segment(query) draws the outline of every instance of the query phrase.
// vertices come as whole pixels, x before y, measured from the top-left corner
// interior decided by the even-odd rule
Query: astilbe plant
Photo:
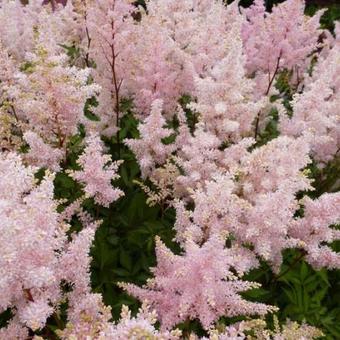
[[[301,206],[296,196],[303,191],[313,190],[308,173],[301,171],[312,162],[308,155],[313,155],[313,137],[308,133],[298,138],[280,137],[261,147],[253,149],[255,140],[245,139],[238,142],[241,136],[245,137],[253,135],[258,139],[259,129],[259,112],[264,109],[265,102],[259,96],[258,89],[247,79],[245,74],[250,68],[238,52],[241,48],[236,31],[230,38],[228,54],[222,62],[217,59],[211,73],[197,78],[196,82],[201,88],[195,93],[197,97],[189,107],[198,113],[198,123],[193,134],[188,133],[188,129],[180,128],[178,148],[174,157],[170,156],[179,167],[181,174],[172,184],[175,199],[185,199],[184,203],[174,201],[177,212],[176,232],[177,238],[185,249],[188,240],[195,240],[202,248],[213,237],[219,234],[232,235],[232,244],[247,250],[250,244],[254,258],[259,256],[270,263],[274,270],[278,271],[282,262],[282,251],[287,248],[301,248],[309,254],[306,259],[310,264],[320,268],[317,258],[325,267],[334,268],[339,266],[336,254],[321,243],[337,239],[337,231],[327,227],[340,221],[335,207],[339,202],[339,194],[321,196],[320,200],[329,202],[328,215],[335,219],[324,221],[329,234],[323,241],[315,243],[314,236],[302,236],[305,232],[305,226],[310,224],[306,206],[306,216],[296,219],[295,215]],[[273,10],[273,14],[265,14],[262,3],[256,2],[262,9],[258,20],[273,20],[279,27],[288,31],[286,46],[281,47],[282,40],[264,39],[261,35],[253,37],[249,34],[249,40],[256,39],[273,44],[279,51],[272,68],[266,69],[259,65],[254,66],[255,71],[266,73],[270,79],[267,84],[267,90],[261,93],[267,95],[279,72],[287,69],[304,73],[307,67],[303,62],[308,55],[316,50],[318,37],[318,20],[321,13],[311,19],[304,19],[302,1],[289,1]],[[165,285],[163,275],[170,275],[163,268],[164,260],[158,256],[158,264],[154,272],[156,278],[142,290],[129,285],[125,286],[128,291],[141,299],[146,298],[154,304],[159,312],[162,323],[171,325],[171,305],[163,305],[183,295],[179,287],[171,288]],[[288,26],[293,24],[294,20],[301,23],[302,27],[294,26],[299,32],[291,35],[291,39],[302,38],[303,44],[289,39],[291,33]],[[209,325],[199,313],[189,310],[188,317],[197,316],[205,326]],[[290,47],[298,43],[302,50],[298,54],[290,53]],[[177,311],[178,303],[173,318],[180,318],[172,323],[181,322],[181,313]],[[183,275],[189,279],[195,274],[190,274],[190,270],[186,269]],[[263,53],[269,54],[270,48],[261,46]],[[138,160],[143,159],[140,153],[148,150],[138,149]],[[320,222],[315,222],[315,228],[324,228]],[[334,46],[329,55],[338,55]],[[249,60],[253,61],[249,50],[245,49]],[[237,53],[239,65],[232,63]],[[263,57],[264,62],[268,68],[272,64]],[[184,209],[187,203],[189,208],[193,202],[195,208]],[[156,170],[151,173],[151,178],[160,172]],[[165,300],[168,291],[173,297]],[[280,25],[280,20],[287,22],[286,26]],[[222,91],[230,86],[232,90],[225,90],[225,98]],[[243,32],[244,46],[248,44]],[[242,30],[249,24],[245,21]],[[280,35],[270,32],[276,38]],[[179,124],[186,124],[183,118]],[[151,182],[157,183],[155,176]],[[238,86],[233,85],[234,78]],[[288,13],[293,17],[288,20]],[[234,104],[239,101],[239,108]],[[152,127],[149,134],[154,134]],[[163,145],[164,152],[168,145]],[[257,262],[252,258],[255,267]],[[178,186],[182,186],[182,190],[178,190]],[[311,234],[317,234],[316,229]],[[249,116],[245,115],[249,109]]]
[[[339,153],[339,24],[333,34],[319,27],[321,12],[306,18],[303,0],[288,0],[266,12],[264,1],[258,0],[248,9],[239,8],[237,2],[227,6],[221,0],[148,0],[146,11],[127,0],[85,0],[63,3],[31,1],[27,4],[7,0],[0,3],[0,275],[0,311],[10,315],[0,334],[1,339],[130,339],[313,339],[323,334],[314,327],[289,321],[282,327],[274,316],[274,330],[268,329],[264,317],[279,310],[276,306],[248,300],[245,294],[261,285],[248,277],[254,270],[262,271],[266,262],[268,273],[278,280],[287,249],[295,249],[313,269],[340,269],[340,257],[331,245],[340,238],[336,224],[340,222],[338,182],[331,182],[331,192],[318,192],[316,173],[337,165]],[[125,305],[118,321],[112,321],[111,307],[105,305],[100,286],[93,292],[91,286],[91,249],[98,227],[111,228],[114,204],[126,194],[114,181],[120,179],[126,184],[128,176],[121,159],[131,164],[130,148],[140,167],[139,185],[148,196],[147,204],[161,207],[162,220],[169,209],[177,214],[172,221],[174,247],[156,236],[156,265],[151,268],[152,276],[142,288],[134,282],[120,282],[118,286],[140,300],[142,305],[135,317]],[[124,124],[132,122],[131,113],[139,120],[138,132],[130,133]],[[195,320],[200,324],[197,334],[191,331]],[[131,193],[132,183],[127,183],[127,192]],[[274,126],[275,132],[268,135],[268,129]],[[251,319],[258,314],[263,319]]]
[[[60,44],[69,44],[73,41],[79,41],[80,37],[79,25],[77,22],[78,14],[75,10],[70,0],[65,7],[58,5],[53,11],[51,6],[42,6],[42,1],[38,0],[30,0],[24,7],[21,0],[6,0],[1,2],[0,7],[0,13],[1,23],[0,32],[1,40],[15,60],[20,62],[24,59],[27,52],[32,52],[37,40],[42,40],[49,45],[49,48],[55,51],[62,51]]]
[[[60,148],[63,148],[71,136],[77,132],[77,126],[84,121],[84,117],[83,108],[86,100],[96,93],[100,89],[97,84],[87,85],[90,69],[79,69],[66,65],[67,59],[66,54],[50,55],[48,50],[43,45],[38,45],[33,53],[27,54],[26,61],[27,65],[27,69],[20,73],[14,75],[17,79],[17,88],[13,89],[18,93],[15,104],[18,108],[17,113],[19,119],[21,118],[31,126],[44,138]]]
[[[340,145],[339,116],[338,111],[340,96],[340,83],[338,75],[340,71],[340,42],[336,41],[334,45],[328,53],[326,57],[321,56],[313,72],[312,76],[307,78],[304,91],[295,95],[292,103],[294,114],[291,118],[283,109],[280,121],[280,130],[282,134],[293,136],[310,135],[312,148],[312,154],[317,161],[324,164],[338,156]]]
[[[29,330],[36,331],[44,327],[49,317],[59,318],[60,305],[68,300],[68,321],[66,329],[59,332],[60,337],[67,340],[72,336],[78,338],[92,337],[104,339],[108,337],[113,339],[121,333],[123,326],[115,330],[110,320],[110,308],[103,306],[101,294],[92,294],[90,286],[90,262],[89,251],[99,222],[95,221],[75,203],[67,213],[58,213],[57,209],[59,202],[53,198],[54,184],[53,186],[54,174],[47,173],[41,182],[37,183],[34,174],[37,168],[25,167],[19,155],[12,153],[2,153],[0,158],[1,186],[0,206],[1,220],[1,277],[0,286],[2,291],[0,303],[0,311],[11,309],[14,316],[8,325],[0,330],[0,338],[23,339],[28,338]],[[135,328],[144,334],[149,327],[153,333],[158,334],[152,326],[151,316],[143,322],[147,315],[146,311],[134,324],[124,326],[125,332],[129,327],[133,333]],[[78,233],[71,233],[69,223],[72,215],[77,215],[84,228]],[[117,190],[118,195],[109,198],[110,202],[118,198],[121,193]],[[66,283],[70,286],[71,290],[63,290]],[[109,173],[114,178],[115,174]]]
[[[87,145],[83,154],[78,158],[77,162],[82,168],[82,170],[73,171],[69,173],[73,178],[84,185],[84,190],[87,197],[94,197],[95,202],[100,205],[107,207],[111,203],[116,200],[124,194],[120,189],[112,188],[111,181],[119,178],[117,171],[119,166],[119,162],[112,163],[110,155],[102,154],[103,147],[99,136],[91,135],[87,141]]]
[[[158,16],[147,15],[140,25],[136,25],[130,37],[133,44],[135,44],[134,52],[128,57],[129,67],[126,82],[131,96],[133,96],[135,110],[139,117],[147,118],[149,109],[154,100],[163,100],[164,111],[171,115],[177,104],[177,99],[182,95],[189,85],[188,79],[190,74],[188,67],[185,63],[186,59],[174,40],[171,37],[169,30],[160,24],[155,23],[154,20],[159,20]],[[139,39],[142,35],[145,39]]]
[[[207,330],[221,315],[233,316],[240,315],[266,314],[272,308],[263,304],[247,302],[240,297],[238,293],[258,286],[256,283],[238,280],[231,270],[231,266],[242,273],[248,270],[257,264],[256,260],[243,260],[243,253],[236,248],[224,248],[224,237],[213,236],[206,242],[201,247],[189,239],[184,246],[184,252],[182,256],[175,255],[158,239],[156,243],[157,266],[153,271],[156,279],[149,281],[144,289],[127,284],[121,285],[129,292],[142,300],[150,301],[157,311],[163,328],[168,329],[188,318],[193,319],[198,318]],[[196,282],[194,291],[192,287],[192,281]]]
[[[248,9],[244,10],[247,19],[242,28],[242,33],[247,60],[246,67],[248,72],[253,73],[257,73],[260,78],[259,85],[260,89],[263,89],[264,93],[268,93],[279,70],[285,69],[293,71],[297,82],[299,82],[310,62],[310,55],[319,47],[318,38],[321,31],[319,28],[319,19],[323,12],[321,11],[309,18],[304,16],[304,2],[300,0],[288,0],[274,7],[271,13],[266,12],[264,0],[255,0],[253,5]]]
[[[57,169],[60,161],[66,157],[66,148],[71,136],[75,134],[80,123],[84,123],[85,119],[83,108],[87,99],[99,91],[100,87],[95,84],[88,84],[90,69],[80,69],[74,66],[67,65],[67,55],[62,53],[56,55],[43,44],[37,44],[32,52],[26,54],[22,67],[13,74],[11,79],[4,71],[1,84],[2,95],[4,104],[0,113],[4,118],[11,117],[12,123],[7,129],[15,128],[18,136],[31,148],[26,156],[34,165],[48,167],[52,169]],[[15,67],[13,62],[4,52],[1,59],[5,61],[6,69]]]
[[[7,329],[1,329],[2,338],[16,338],[19,334],[28,333],[28,329],[36,330],[43,327],[48,319],[56,310],[63,297],[63,293],[60,286],[61,280],[66,280],[77,288],[80,284],[89,287],[87,256],[81,256],[81,253],[86,255],[91,244],[97,224],[93,223],[84,226],[84,230],[77,235],[73,235],[72,240],[68,241],[67,232],[70,226],[59,218],[57,210],[58,203],[53,197],[53,174],[47,174],[40,184],[36,183],[34,176],[34,168],[24,166],[19,155],[10,153],[1,155],[1,246],[1,312],[11,307],[14,317]],[[76,245],[81,252],[72,252],[72,248]],[[82,263],[84,263],[82,275],[78,276]]]
[[[140,138],[136,140],[134,139],[127,139],[123,142],[133,151],[137,158],[141,168],[142,177],[145,177],[149,175],[151,170],[154,169],[157,164],[163,165],[166,160],[175,148],[174,144],[164,145],[162,141],[164,139],[171,136],[172,130],[165,127],[166,121],[162,115],[163,104],[162,100],[155,100],[152,104],[151,110],[149,115],[138,128],[140,133]]]
[[[181,95],[196,94],[195,79],[209,75],[211,70],[219,60],[223,60],[229,53],[231,36],[236,33],[237,28],[242,22],[242,18],[238,14],[238,9],[235,3],[226,8],[222,2],[218,1],[175,1],[153,1],[147,1],[147,12],[141,10],[141,21],[135,24],[134,33],[131,39],[136,46],[133,53],[129,56],[129,70],[128,87],[134,99],[134,103],[138,116],[145,117],[153,100],[162,99],[165,117],[172,117],[177,107],[177,100]],[[242,50],[233,50],[237,53],[242,53]]]
[[[126,96],[125,75],[129,66],[127,56],[131,53],[131,48],[129,44],[129,38],[133,22],[132,13],[134,8],[129,1],[113,0],[98,1],[88,2],[87,19],[84,23],[87,34],[84,38],[87,42],[89,57],[96,65],[93,75],[95,82],[101,86],[101,91],[98,100],[99,104],[95,111],[101,118],[100,124],[101,133],[111,136],[119,130],[119,123],[122,113],[120,106],[120,101],[125,94]],[[119,140],[119,131],[117,136]]]

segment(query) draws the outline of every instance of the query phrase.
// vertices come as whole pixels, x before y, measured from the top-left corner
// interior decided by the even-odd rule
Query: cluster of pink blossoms
[[[53,198],[54,187],[52,174],[47,174],[40,184],[36,183],[34,173],[37,169],[23,166],[20,156],[13,153],[1,154],[0,162],[1,182],[1,221],[0,225],[1,233],[1,277],[0,286],[2,291],[0,305],[1,312],[10,307],[14,316],[7,328],[0,330],[1,338],[25,338],[24,334],[30,329],[34,331],[44,326],[47,320],[58,308],[59,304],[65,297],[60,285],[63,280],[68,282],[75,288],[69,295],[89,292],[89,259],[87,255],[93,239],[95,230],[98,224],[91,221],[84,221],[84,229],[78,234],[68,238],[67,233],[70,227],[57,213],[58,202]]]
[[[226,6],[222,0],[148,0],[146,11],[133,5],[129,0],[83,0],[42,6],[41,1],[31,0],[24,6],[20,1],[3,0],[0,5],[0,313],[10,309],[14,317],[0,331],[0,339],[24,339],[45,327],[48,318],[58,321],[60,306],[67,300],[67,326],[56,331],[61,339],[180,339],[183,335],[175,326],[188,320],[199,320],[211,340],[246,339],[248,330],[253,330],[259,339],[311,339],[321,334],[307,325],[297,327],[290,324],[270,334],[259,320],[232,325],[221,331],[215,327],[220,317],[264,315],[277,307],[245,300],[240,293],[260,285],[244,280],[244,275],[265,260],[276,274],[282,265],[282,252],[289,248],[299,249],[308,263],[315,268],[340,269],[340,255],[332,249],[331,242],[340,239],[340,231],[334,227],[340,220],[338,182],[327,192],[313,199],[308,196],[315,189],[308,168],[314,162],[320,169],[338,163],[340,138],[339,117],[340,95],[340,25],[336,26],[334,35],[320,28],[321,11],[312,17],[305,17],[303,0],[288,0],[266,12],[263,0],[256,0],[249,9],[239,9],[236,2]],[[152,270],[153,277],[142,288],[125,282],[121,287],[144,303],[135,318],[125,306],[119,322],[112,322],[110,308],[104,305],[101,295],[92,293],[90,279],[90,249],[99,223],[83,206],[85,199],[93,198],[95,204],[107,208],[125,193],[112,182],[117,179],[120,161],[113,162],[100,137],[126,144],[135,155],[140,166],[142,179],[156,186],[157,193],[142,184],[154,205],[161,202],[176,210],[175,239],[182,251],[176,255],[157,237],[156,242],[157,265]],[[80,184],[82,196],[72,202],[58,201],[54,195],[54,178],[60,171]],[[140,138],[120,140],[120,122],[124,113],[122,99],[132,99],[134,112],[139,121]],[[80,133],[85,130],[84,150],[76,159],[77,169],[69,169],[67,164],[72,137]],[[271,122],[273,109],[279,112],[277,126],[279,136],[267,141],[264,137],[266,125]],[[293,95],[288,109],[286,95],[274,86],[281,75],[286,75]],[[91,110],[98,120],[89,120],[83,111],[91,98],[97,102]],[[83,226],[81,231],[73,233],[72,224],[75,219]],[[65,46],[79,52],[71,58],[65,53]],[[183,108],[178,104],[184,95],[191,102]],[[34,177],[39,169],[46,173],[40,182]]]
[[[255,0],[253,5],[248,9],[244,10],[246,17],[246,21],[242,28],[242,36],[247,59],[246,68],[249,73],[255,73],[257,79],[257,84],[264,93],[268,93],[278,71],[286,69],[292,71],[294,75],[293,79],[295,83],[299,83],[302,79],[311,62],[311,57],[320,45],[318,40],[322,31],[319,28],[319,20],[324,11],[320,11],[310,18],[304,16],[304,2],[300,0],[288,0],[279,5],[274,7],[271,13],[266,12],[263,0]],[[253,35],[256,30],[257,34]]]
[[[336,100],[336,61],[339,56],[336,38],[315,67],[311,80],[307,73],[311,59],[305,59],[322,46],[317,42],[322,32],[319,28],[320,13],[309,19],[303,16],[303,1],[288,1],[274,8],[273,13],[266,13],[262,0],[236,18],[226,32],[220,32],[220,41],[229,40],[224,47],[224,54],[217,57],[210,55],[209,66],[199,73],[192,58],[187,58],[183,73],[191,71],[193,83],[183,92],[192,95],[193,101],[188,106],[196,115],[198,122],[191,133],[181,110],[173,110],[180,123],[179,128],[172,131],[176,138],[174,144],[164,144],[162,138],[172,135],[163,119],[158,118],[157,125],[149,123],[155,109],[140,124],[141,139],[126,142],[135,153],[142,169],[148,164],[148,176],[154,184],[158,182],[160,192],[172,193],[167,199],[169,205],[174,205],[177,212],[176,239],[184,249],[180,257],[164,250],[162,243],[157,243],[157,266],[153,271],[155,277],[143,288],[123,284],[128,292],[142,300],[147,299],[157,310],[163,327],[168,328],[184,320],[198,318],[207,329],[222,315],[247,314],[246,309],[238,313],[236,305],[242,305],[235,287],[228,293],[234,282],[227,274],[208,273],[220,264],[223,251],[230,252],[232,266],[243,262],[244,268],[238,276],[258,266],[259,257],[265,260],[278,272],[282,262],[282,250],[296,247],[306,253],[306,261],[316,267],[340,268],[340,256],[327,245],[339,238],[339,232],[332,227],[340,218],[338,208],[340,197],[338,193],[326,194],[315,200],[307,198],[299,200],[296,194],[314,190],[306,169],[317,151],[328,161],[333,161],[338,149],[336,145],[338,136]],[[273,88],[280,72],[292,72],[290,83],[306,90],[294,97],[292,118],[286,118],[285,108],[279,103],[270,103],[266,96]],[[256,145],[259,134],[268,121],[267,112],[276,107],[280,112],[280,130],[285,134],[260,147]],[[208,245],[219,237],[226,241],[231,236],[231,248],[221,248],[216,256]],[[176,6],[172,4],[174,15],[164,21],[163,28],[173,30],[172,37],[175,42],[177,33]],[[317,124],[310,112],[318,113],[328,130],[318,127],[308,133],[305,124]],[[326,92],[323,101],[314,93],[302,101],[312,87]],[[323,79],[332,90],[328,91],[325,85],[314,86],[313,77]],[[205,19],[207,7],[193,5],[192,11],[201,11]],[[265,310],[260,305],[249,307],[251,312],[260,314]],[[221,13],[215,9],[205,23],[208,30],[210,20]],[[296,130],[292,133],[285,129],[285,120]],[[298,219],[296,213],[303,206],[306,214]],[[295,117],[295,104],[300,96],[302,100]],[[177,177],[173,178],[173,163],[179,170]],[[165,8],[165,3],[156,0],[157,8]],[[255,72],[255,82],[246,74]],[[159,176],[171,176],[171,181],[163,180]],[[195,276],[195,294],[191,288]],[[218,295],[222,290],[228,299]],[[231,9],[224,9],[226,18]],[[167,106],[163,114],[168,117]],[[322,149],[318,148],[317,143],[322,143]],[[153,139],[159,134],[158,142]],[[318,99],[318,106],[312,105]],[[151,12],[155,5],[151,2]],[[224,268],[228,268],[226,258]]]
[[[340,145],[340,119],[339,115],[340,95],[340,81],[339,77],[340,69],[340,35],[334,40],[331,48],[325,56],[321,56],[311,76],[307,77],[304,91],[295,95],[292,103],[294,115],[290,118],[283,111],[280,122],[280,130],[282,134],[297,137],[303,135],[309,135],[311,139],[312,156],[321,163],[326,164],[338,156]]]
[[[119,162],[111,162],[111,157],[106,154],[102,154],[102,142],[98,136],[90,136],[87,141],[87,145],[83,154],[79,156],[77,162],[82,168],[82,170],[72,171],[70,173],[73,178],[84,185],[84,190],[87,197],[94,197],[95,202],[100,205],[107,207],[111,202],[115,201],[124,194],[119,188],[112,188],[111,181],[119,178],[117,171],[119,166]]]

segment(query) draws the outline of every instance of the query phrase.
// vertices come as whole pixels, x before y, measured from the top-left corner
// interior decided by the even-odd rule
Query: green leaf
[[[131,271],[132,267],[132,260],[128,253],[125,250],[121,249],[120,252],[120,262],[123,267],[129,271]]]

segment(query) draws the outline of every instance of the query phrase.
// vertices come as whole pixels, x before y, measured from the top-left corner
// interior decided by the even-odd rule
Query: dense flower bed
[[[340,108],[340,24],[336,22],[332,31],[319,25],[324,9],[306,17],[303,0],[287,0],[266,12],[264,0],[257,0],[248,8],[239,7],[237,2],[227,5],[221,0],[148,0],[145,8],[126,0],[84,0],[63,2],[2,0],[0,8],[0,339],[212,339],[313,339],[324,335],[330,339],[340,338],[339,283],[340,195],[339,190]]]

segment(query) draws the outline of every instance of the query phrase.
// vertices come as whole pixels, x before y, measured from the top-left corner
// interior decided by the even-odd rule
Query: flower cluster
[[[300,0],[288,0],[279,5],[274,7],[271,13],[266,12],[265,7],[265,1],[261,0],[255,0],[253,5],[248,9],[244,10],[247,19],[243,25],[242,30],[242,35],[247,61],[246,67],[249,73],[258,73],[259,81],[259,86],[263,89],[264,93],[268,93],[273,82],[275,76],[279,70],[287,69],[293,71],[297,82],[302,78],[310,62],[310,55],[319,47],[318,38],[322,31],[319,28],[319,21],[323,11],[320,11],[310,18],[304,15],[304,2]]]
[[[246,265],[243,259],[247,254],[235,248],[224,248],[224,238],[219,238],[215,236],[200,246],[190,240],[186,242],[184,249],[185,253],[181,256],[175,255],[158,239],[156,241],[157,267],[152,270],[156,278],[149,281],[145,288],[140,288],[130,284],[121,284],[127,291],[142,300],[151,301],[157,311],[163,329],[169,329],[184,320],[198,318],[207,330],[220,316],[225,315],[229,316],[262,314],[275,309],[263,304],[247,302],[237,293],[259,286],[255,283],[239,280],[232,271],[231,266],[239,272],[248,271],[254,264],[251,258]],[[192,289],[192,282],[195,282],[195,289]]]
[[[87,141],[87,145],[83,154],[78,158],[77,163],[83,170],[72,171],[70,173],[73,178],[83,184],[86,196],[95,198],[93,199],[100,205],[107,206],[114,201],[115,201],[124,194],[120,189],[112,188],[111,181],[120,177],[117,173],[120,162],[111,162],[111,156],[102,153],[103,146],[99,136],[91,135]]]
[[[163,139],[171,136],[172,130],[165,128],[166,121],[162,115],[163,103],[161,100],[155,100],[152,104],[151,110],[149,116],[144,120],[143,124],[140,124],[138,128],[140,133],[140,139],[126,139],[125,142],[128,147],[134,152],[138,160],[141,170],[143,178],[144,177],[148,176],[155,166],[164,164],[166,160],[175,148],[174,144],[166,145],[163,143]]]
[[[129,38],[133,23],[132,15],[134,8],[128,0],[103,0],[91,2],[85,0],[83,3],[84,8],[86,15],[83,24],[87,33],[84,38],[88,56],[96,65],[93,73],[94,81],[102,87],[98,99],[98,106],[95,111],[101,118],[100,125],[101,133],[110,136],[114,134],[119,128],[119,120],[122,114],[120,106],[121,97],[127,94],[125,84],[126,80],[125,75],[129,66],[128,57],[132,53]]]
[[[297,137],[303,135],[309,135],[311,139],[312,150],[312,154],[316,160],[325,164],[338,156],[340,145],[340,133],[339,124],[340,120],[338,111],[340,100],[340,81],[337,75],[340,71],[340,42],[336,41],[334,45],[324,58],[322,55],[311,77],[307,78],[304,92],[295,95],[292,103],[294,115],[291,118],[284,110],[281,114],[280,125],[281,134]]]
[[[78,289],[89,290],[89,261],[87,255],[98,223],[87,224],[82,232],[73,235],[69,242],[67,232],[70,226],[59,218],[57,210],[58,203],[53,197],[54,186],[52,174],[47,174],[40,184],[36,183],[34,176],[35,168],[23,166],[20,156],[12,153],[2,154],[0,159],[1,187],[1,225],[1,279],[0,283],[1,289],[0,312],[10,307],[16,316],[6,330],[2,330],[4,337],[14,338],[29,328],[33,330],[37,330],[44,327],[47,318],[55,312],[63,298],[63,292],[60,285],[64,279]],[[78,272],[81,267],[83,272]]]
[[[27,5],[23,6],[22,1],[3,0],[0,6],[0,19],[1,23],[0,30],[1,41],[6,47],[14,58],[20,63],[25,57],[26,53],[33,51],[36,44],[42,42],[48,45],[49,50],[56,52],[62,51],[61,44],[69,45],[74,41],[79,41],[80,37],[79,32],[78,14],[75,12],[71,1],[68,1],[67,6],[58,6],[54,9],[49,6],[42,6],[42,1],[38,0],[32,0],[28,1]]]
[[[27,53],[24,63],[9,79],[8,73],[11,67],[15,69],[11,59],[4,52],[0,57],[5,63],[7,71],[4,72],[0,86],[4,103],[0,115],[11,118],[11,125],[7,130],[14,125],[22,139],[22,143],[26,142],[30,148],[27,158],[32,160],[33,164],[41,167],[45,166],[54,170],[58,168],[60,160],[65,158],[66,148],[70,139],[78,130],[78,126],[86,121],[84,114],[84,106],[87,100],[101,89],[97,84],[88,84],[90,69],[80,69],[74,66],[69,66],[67,55],[62,53],[52,54],[47,45],[37,45],[33,52]]]

